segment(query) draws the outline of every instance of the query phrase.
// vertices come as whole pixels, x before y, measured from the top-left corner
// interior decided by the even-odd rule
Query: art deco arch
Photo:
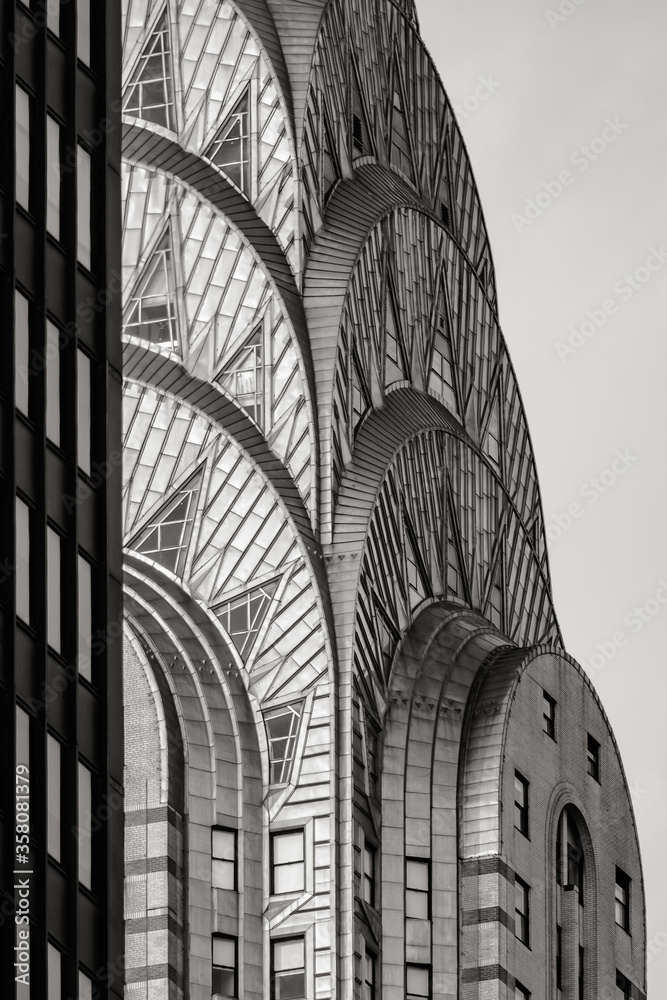
[[[295,184],[297,179],[289,88],[281,47],[268,10],[260,0],[247,3],[248,13],[229,0],[220,3],[212,18],[209,4],[199,4],[187,12],[171,0],[158,4],[142,0],[133,0],[127,5],[124,21],[124,119],[130,125],[138,119],[150,130],[169,138],[177,138],[180,146],[205,159],[230,180],[254,206],[277,237],[295,272],[300,268]],[[245,111],[239,113],[239,101],[246,100]]]

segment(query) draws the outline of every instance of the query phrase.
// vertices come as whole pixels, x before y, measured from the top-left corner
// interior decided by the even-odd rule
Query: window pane
[[[275,989],[276,1000],[300,1000],[305,997],[305,973],[302,971],[297,973],[281,974],[276,978]]]
[[[428,968],[408,965],[406,978],[407,980],[407,991],[410,996],[417,997],[429,997],[429,972]]]
[[[15,171],[16,185],[16,202],[29,211],[29,204],[30,188],[29,184],[30,166],[30,96],[18,85],[16,91],[16,167]]]
[[[61,538],[52,528],[47,528],[47,642],[57,652],[61,652]]]
[[[15,299],[15,405],[24,415],[29,416],[29,352],[30,348],[29,327],[29,301],[16,289]]]
[[[77,0],[77,54],[79,59],[87,65],[90,65],[90,0]]]
[[[234,861],[235,857],[235,835],[234,831],[223,830],[219,829],[212,829],[212,854],[214,858]]]
[[[273,854],[274,864],[284,864],[296,861],[302,861],[304,857],[304,838],[302,830],[292,833],[274,835],[273,840]]]
[[[45,350],[46,362],[46,410],[45,419],[47,436],[55,445],[60,445],[60,360],[59,331],[51,321],[47,320],[46,325],[46,346]]]
[[[420,919],[428,919],[428,894],[423,892],[416,892],[409,889],[406,893],[406,916],[411,918]]]
[[[92,988],[92,980],[84,973],[80,970],[79,975],[79,993],[78,1000],[92,1000],[93,993]]]
[[[90,360],[80,349],[77,353],[77,443],[78,465],[85,473],[90,474],[91,468],[91,383]]]
[[[16,497],[16,571],[15,575],[16,583],[16,614],[29,624],[30,618],[30,574],[29,570],[30,558],[30,509],[21,499]]]
[[[79,880],[86,888],[91,888],[92,856],[91,834],[92,816],[92,775],[88,768],[80,762],[78,768],[78,819],[79,863]]]
[[[92,630],[92,582],[91,578],[92,568],[86,559],[79,555],[78,560],[78,651],[79,657],[78,661],[79,675],[90,681],[92,677],[91,646]]]
[[[276,972],[299,969],[304,968],[304,942],[302,938],[283,941],[273,941],[274,968]]]
[[[235,968],[235,956],[236,952],[234,939],[220,936],[213,936],[213,964],[229,968]]]
[[[77,231],[78,247],[77,258],[86,268],[91,269],[91,155],[80,146],[77,146]]]
[[[62,982],[61,963],[61,952],[49,943],[48,946],[48,1000],[61,1000],[61,986]]]
[[[212,881],[213,887],[218,888],[234,890],[236,888],[235,883],[235,872],[234,863],[229,861],[221,860],[213,858],[212,863]]]
[[[231,997],[235,997],[235,972],[232,968],[230,970],[214,967],[212,979],[212,991],[214,996]]]
[[[16,758],[15,762],[17,766],[20,764],[30,767],[30,717],[18,704],[16,707]]]
[[[60,861],[61,841],[61,745],[52,735],[47,735],[47,804],[48,812],[47,835],[47,848],[50,855],[56,860]]]
[[[60,0],[46,0],[47,22],[47,28],[51,31],[58,37],[60,33]]]
[[[429,867],[428,863],[415,861],[406,861],[406,884],[409,889],[418,889],[428,893],[429,885]]]
[[[57,239],[60,239],[60,199],[61,183],[60,160],[60,125],[52,118],[47,115],[47,204],[46,223],[47,231]]]
[[[299,891],[303,890],[305,885],[305,869],[303,863],[294,863],[287,865],[275,866],[273,873],[273,893],[278,894]]]

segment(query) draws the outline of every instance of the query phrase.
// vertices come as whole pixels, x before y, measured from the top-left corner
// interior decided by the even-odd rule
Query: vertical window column
[[[49,855],[57,861],[61,861],[61,743],[48,733],[47,738],[47,848]]]
[[[25,210],[30,211],[31,134],[31,99],[29,95],[21,86],[17,84],[15,94],[15,190],[17,204],[21,205]]]
[[[79,882],[89,890],[92,886],[92,773],[83,763],[79,762],[78,767],[78,851]]]
[[[47,531],[47,640],[50,647],[56,652],[61,653],[61,602],[62,586],[61,563],[61,550],[62,540],[60,535],[48,526]]]
[[[91,250],[92,246],[91,229],[92,166],[90,153],[78,144],[77,149],[77,257],[80,263],[89,270],[91,269]]]
[[[61,128],[57,121],[47,114],[46,156],[46,190],[47,194],[46,213],[46,229],[56,240],[60,240],[61,188]]]
[[[30,346],[29,326],[30,310],[28,299],[19,291],[15,289],[14,306],[14,363],[15,403],[16,409],[23,413],[26,417],[30,417],[29,402],[29,380]]]
[[[16,614],[26,623],[30,623],[30,507],[17,496],[15,505],[16,519],[15,561]]]
[[[59,333],[57,328],[51,321],[47,319],[46,328],[45,357],[46,361],[46,399],[45,422],[46,436],[55,445],[60,446],[61,410],[60,377],[60,356]]]
[[[80,348],[77,352],[77,459],[79,468],[89,476],[91,470],[91,363],[89,358]]]
[[[79,675],[92,682],[92,568],[90,564],[80,553],[78,559],[78,663]]]

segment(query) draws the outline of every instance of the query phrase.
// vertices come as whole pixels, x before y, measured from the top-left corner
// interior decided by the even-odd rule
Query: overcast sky
[[[634,800],[642,850],[648,902],[649,992],[661,997],[667,977],[667,781],[665,772],[667,609],[667,293],[667,4],[658,0],[416,0],[422,32],[457,112],[480,191],[496,268],[501,324],[519,379],[535,449],[547,525],[554,598],[567,649],[591,674],[616,734]]]

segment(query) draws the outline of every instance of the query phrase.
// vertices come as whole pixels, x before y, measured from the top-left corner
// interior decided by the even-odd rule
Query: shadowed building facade
[[[131,997],[364,998],[368,1000],[644,997],[645,931],[642,875],[631,803],[613,737],[590,682],[565,652],[552,604],[539,489],[524,412],[498,319],[494,271],[482,212],[459,127],[420,34],[413,3],[387,0],[194,0],[182,4],[129,0],[124,11],[123,183],[124,507],[126,619],[126,889],[127,995]]]

